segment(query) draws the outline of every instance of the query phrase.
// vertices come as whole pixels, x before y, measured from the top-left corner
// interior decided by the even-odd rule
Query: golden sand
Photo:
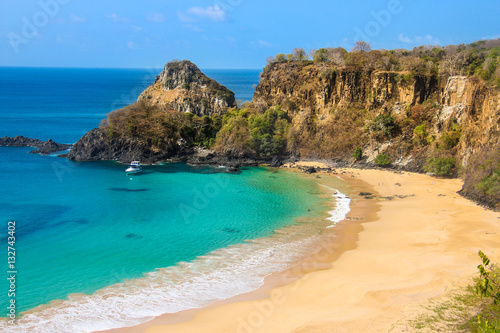
[[[377,197],[370,199],[352,194],[352,210],[345,221],[328,231],[339,235],[327,256],[311,256],[310,261],[330,261],[328,267],[308,272],[292,283],[277,286],[267,291],[257,291],[226,302],[218,303],[202,310],[162,316],[142,325],[131,328],[114,330],[114,332],[180,333],[211,332],[259,333],[354,332],[412,332],[405,324],[405,318],[412,315],[429,299],[444,295],[450,288],[471,283],[479,262],[477,252],[482,249],[494,262],[500,262],[500,214],[485,210],[455,193],[461,188],[461,180],[442,180],[419,174],[399,173],[387,171],[343,169],[340,177],[348,182],[354,190],[371,192]],[[331,176],[321,175],[318,181],[325,184]],[[322,167],[319,163],[309,162],[301,165]]]

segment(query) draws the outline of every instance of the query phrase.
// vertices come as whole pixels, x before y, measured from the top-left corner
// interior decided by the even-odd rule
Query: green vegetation
[[[496,168],[492,170],[490,174],[483,178],[481,180],[479,184],[477,184],[477,188],[485,195],[491,197],[498,197],[500,194],[500,161]]]
[[[262,114],[251,112],[246,109],[241,110],[235,109],[229,111],[223,116],[222,127],[217,136],[217,149],[223,151],[236,151],[240,150],[252,155],[262,157],[273,157],[271,156],[282,154],[285,147],[286,135],[289,122],[288,121],[286,112],[278,106],[267,110]]]
[[[324,48],[322,48],[314,52],[313,59],[314,62],[324,62],[328,61],[328,50]]]
[[[482,297],[486,299],[485,305],[481,310],[481,312],[470,321],[474,332],[483,332],[490,333],[500,332],[500,272],[498,268],[490,262],[490,259],[481,251],[479,251],[479,256],[482,260],[482,262],[478,267],[480,274],[479,278],[476,281],[476,292]]]
[[[451,157],[447,158],[438,157],[436,158],[430,158],[424,167],[424,170],[439,177],[450,177],[454,175],[456,162],[455,158]]]
[[[425,312],[416,318],[408,321],[410,326],[416,332],[427,332],[431,331],[438,332],[462,332],[485,333],[500,333],[500,272],[499,268],[492,264],[487,256],[481,251],[478,252],[482,262],[478,267],[479,273],[479,277],[475,279],[475,284],[466,288],[455,290],[448,296],[446,300],[438,301],[430,301],[430,304],[423,309]]]
[[[410,73],[408,74],[403,75],[403,77],[404,81],[409,82],[412,80],[413,76],[414,75]]]
[[[462,131],[460,126],[457,124],[453,124],[452,130],[443,133],[440,138],[439,141],[438,145],[440,149],[450,150],[457,146],[460,140]]]
[[[431,140],[427,131],[427,123],[424,122],[424,123],[416,127],[415,128],[413,132],[413,143],[416,145],[423,146],[429,143],[430,143]]]
[[[461,193],[469,198],[473,199],[493,208],[500,208],[500,149],[491,144],[490,146],[484,148],[472,156],[465,170],[464,179],[464,187],[461,192]]]
[[[306,60],[309,60],[309,58],[306,52],[303,48],[295,48],[292,53],[293,55],[292,59],[298,61],[298,62],[302,62]]]
[[[483,297],[491,298],[493,304],[498,305],[500,301],[500,275],[497,274],[495,267],[491,262],[489,258],[481,251],[477,252],[483,263],[478,266],[479,273],[480,271],[480,276],[477,280],[476,285],[476,291]]]
[[[393,136],[396,132],[397,128],[394,118],[392,116],[384,114],[378,114],[368,126],[368,129],[378,137],[389,137]]]
[[[146,101],[140,101],[123,108],[112,112],[108,114],[108,118],[102,122],[100,126],[107,134],[109,138],[125,137],[138,139],[150,146],[159,149],[168,149],[180,139],[186,140],[190,146],[212,147],[215,143],[215,137],[221,126],[221,120],[219,116],[209,117],[208,116],[200,117],[190,113],[180,113],[165,109],[157,105],[153,105]]]
[[[363,145],[365,138],[363,128],[367,115],[366,110],[340,108],[332,110],[327,114],[317,115],[309,108],[305,108],[304,110],[300,110],[294,117],[289,128],[287,136],[287,151],[295,155],[308,156],[316,156],[320,158],[332,158],[332,156],[350,156],[355,148]]]
[[[353,153],[353,157],[357,160],[355,161],[360,161],[362,158],[362,149],[360,147],[356,147]]]
[[[390,165],[392,162],[389,156],[385,154],[378,154],[376,158],[375,159],[375,164],[379,166],[385,167]]]

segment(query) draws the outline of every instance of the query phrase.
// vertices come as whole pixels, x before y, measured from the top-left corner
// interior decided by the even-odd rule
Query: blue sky
[[[296,47],[302,47],[306,50],[341,46],[350,50],[357,39],[370,42],[373,48],[412,48],[421,44],[444,45],[466,43],[481,39],[500,37],[500,0],[485,1],[371,0],[292,1],[270,0],[142,0],[0,0],[0,66],[89,67],[156,68],[173,59],[190,59],[201,68],[263,68],[266,57],[280,53],[289,53]]]

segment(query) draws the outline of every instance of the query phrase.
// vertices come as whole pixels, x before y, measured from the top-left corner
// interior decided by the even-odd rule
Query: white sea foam
[[[337,199],[335,201],[336,205],[335,209],[329,212],[331,216],[328,219],[334,223],[330,226],[331,227],[335,226],[339,222],[345,219],[347,215],[350,211],[350,207],[351,199],[346,195],[335,189],[329,188],[334,192],[332,196]]]
[[[165,268],[149,273],[145,277],[131,280],[104,288],[90,295],[81,294],[71,295],[67,300],[59,301],[37,308],[22,316],[14,327],[0,320],[0,331],[16,333],[21,332],[46,333],[51,332],[88,332],[137,325],[165,313],[174,313],[184,310],[202,307],[215,302],[257,289],[263,284],[265,277],[272,273],[284,270],[292,263],[298,260],[306,253],[311,251],[321,238],[310,224],[297,224],[269,237],[216,250],[191,262],[184,262],[172,267]],[[329,220],[336,223],[343,219],[349,211],[350,198],[333,189],[337,207],[330,212],[331,216]]]

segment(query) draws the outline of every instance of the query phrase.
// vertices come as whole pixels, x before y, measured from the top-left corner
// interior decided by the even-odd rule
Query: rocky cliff
[[[225,87],[221,85],[201,72],[197,66],[188,60],[181,61],[173,61],[166,64],[163,71],[158,75],[154,83],[150,86],[139,96],[139,100],[147,100],[153,104],[168,105],[177,111],[182,112],[190,112],[198,116],[207,115],[222,114],[229,108],[235,106],[235,102],[234,93]]]
[[[500,94],[498,89],[489,88],[480,80],[474,77],[456,76],[419,75],[406,72],[394,72],[348,68],[338,68],[333,65],[312,63],[304,64],[296,63],[276,63],[267,67],[255,92],[254,101],[269,107],[279,105],[288,112],[299,134],[306,118],[311,117],[316,129],[320,128],[328,129],[362,109],[361,121],[357,125],[363,127],[356,144],[362,146],[369,160],[373,161],[376,154],[387,151],[391,154],[395,164],[403,166],[433,146],[427,143],[438,142],[441,137],[454,129],[461,134],[455,149],[461,164],[465,166],[472,155],[487,144],[498,140],[500,112]],[[390,135],[379,137],[375,140],[367,125],[380,113],[394,118],[397,130]],[[413,144],[414,128],[425,123],[428,141],[420,145]],[[320,157],[334,158],[339,157],[323,153],[319,153]],[[314,158],[319,152],[312,150],[311,154]],[[307,151],[302,150],[301,156],[308,155]],[[315,136],[316,141],[323,140]],[[352,135],[357,131],[352,128]]]
[[[345,67],[341,69],[329,63],[311,63],[289,62],[269,64],[264,71],[254,96],[254,103],[264,108],[279,105],[288,112],[290,124],[285,154],[296,156],[342,160],[361,165],[375,165],[377,155],[386,155],[390,166],[400,169],[420,172],[429,171],[436,174],[464,176],[465,184],[461,194],[490,206],[500,206],[500,90],[475,76],[455,76],[431,74],[417,74]],[[352,155],[355,147],[360,150],[357,161]]]
[[[270,106],[278,104],[285,108],[291,109],[296,108],[303,109],[308,107],[314,110],[322,110],[340,107],[351,107],[355,105],[371,109],[382,106],[388,102],[395,101],[402,104],[411,105],[421,103],[428,99],[439,90],[439,81],[432,75],[412,75],[407,72],[394,72],[370,70],[364,70],[353,68],[339,68],[333,64],[323,63],[312,63],[304,65],[298,62],[292,63],[275,63],[266,67],[262,75],[262,79],[255,92],[254,100],[261,100]]]
[[[293,61],[270,64],[264,69],[251,104],[242,110],[227,108],[234,105],[234,94],[202,74],[196,66],[186,60],[167,64],[152,86],[142,93],[137,103],[111,113],[102,127],[90,132],[75,144],[67,158],[79,160],[116,160],[127,162],[136,158],[146,162],[154,162],[172,157],[185,158],[193,152],[197,146],[214,148],[215,157],[230,159],[270,160],[277,155],[281,158],[316,158],[341,161],[343,165],[373,166],[380,165],[408,171],[427,172],[447,176],[465,175],[466,183],[461,194],[493,206],[500,203],[500,90],[473,76],[454,76],[402,71],[388,71],[357,67],[338,67],[331,63]],[[484,193],[498,193],[497,200],[494,195]]]

